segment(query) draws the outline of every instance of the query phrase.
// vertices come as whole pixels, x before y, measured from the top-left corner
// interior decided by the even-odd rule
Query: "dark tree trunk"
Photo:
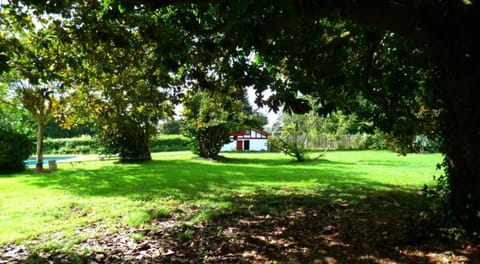
[[[133,133],[129,139],[125,140],[121,149],[120,156],[120,163],[139,163],[148,161],[152,160],[151,155],[149,144],[149,140],[150,136],[146,133]]]
[[[435,59],[439,62],[444,83],[446,87],[444,98],[445,111],[443,121],[444,151],[446,155],[447,174],[450,187],[450,207],[457,221],[470,233],[480,232],[480,85],[480,42],[478,38],[480,31],[478,24],[478,16],[479,6],[471,7],[465,6],[461,8],[449,10],[448,16],[440,17],[429,27],[430,33],[429,37]]]
[[[446,161],[449,180],[451,191],[450,204],[457,219],[469,232],[480,231],[480,225],[480,112],[480,90],[479,65],[457,65],[450,67],[450,74],[448,74],[446,111],[444,128]]]
[[[229,134],[223,131],[228,130],[224,127],[216,127],[214,126],[209,128],[202,132],[199,132],[198,139],[197,137],[198,142],[197,151],[199,156],[203,158],[217,159],[219,158],[219,154],[223,145],[229,142]]]

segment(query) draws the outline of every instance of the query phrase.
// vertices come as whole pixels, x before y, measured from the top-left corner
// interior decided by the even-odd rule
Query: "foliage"
[[[168,121],[162,124],[161,124],[159,132],[164,135],[179,134],[181,134],[182,127],[182,123],[181,120],[173,119],[172,120],[168,120]]]
[[[27,136],[14,131],[3,126],[0,126],[0,174],[19,172],[25,170],[25,161],[32,152],[33,148],[33,144],[32,143]]]
[[[12,102],[19,101],[35,120],[37,127],[37,148],[36,152],[37,166],[38,171],[41,171],[43,162],[43,140],[46,123],[53,118],[55,111],[59,105],[56,96],[63,84],[63,79],[68,71],[68,66],[62,52],[58,51],[62,49],[62,44],[56,36],[51,33],[49,21],[50,16],[34,17],[28,14],[23,22],[19,24],[18,17],[10,17],[7,21],[6,25],[2,25],[4,29],[13,30],[6,33],[6,37],[18,39],[8,52],[11,59],[9,62],[10,71],[4,74],[4,81],[7,82],[12,94],[16,94],[17,100],[14,97]],[[22,15],[26,10],[15,6],[6,7],[7,12],[18,12]],[[32,26],[35,21],[36,25]]]
[[[70,138],[47,138],[44,142],[44,154],[98,154],[102,153],[102,147],[98,145],[98,143],[96,139],[87,135],[85,136]],[[178,135],[162,135],[153,137],[149,140],[149,144],[151,152],[178,151],[183,151],[189,149],[190,140],[184,136]]]
[[[269,137],[269,141],[273,148],[281,151],[288,155],[293,157],[297,159],[297,161],[306,161],[306,153],[307,149],[305,148],[309,130],[308,132],[305,127],[301,127],[299,123],[290,123],[283,126],[282,130],[280,135],[273,135]]]
[[[137,163],[151,160],[150,149],[148,143],[152,133],[151,128],[144,124],[139,124],[134,121],[122,120],[121,124],[114,123],[113,126],[103,130],[97,134],[98,143],[101,147],[99,152],[102,154],[119,154],[121,162],[126,163]]]
[[[446,159],[441,163],[437,164],[437,170],[441,171],[439,176],[433,176],[437,184],[433,186],[425,185],[422,191],[424,206],[424,208],[420,215],[421,217],[422,223],[429,226],[430,232],[436,234],[449,241],[458,241],[466,238],[470,238],[477,241],[480,241],[480,233],[476,231],[472,234],[461,224],[464,220],[458,217],[452,209],[452,205],[450,204],[451,188],[448,178],[446,175],[445,171],[447,167]]]
[[[70,138],[79,137],[85,135],[93,136],[96,134],[96,130],[93,125],[85,124],[79,124],[73,127],[68,128],[64,128],[59,125],[59,121],[55,120],[52,120],[46,124],[45,131],[45,138]]]
[[[360,130],[356,116],[354,114],[346,115],[339,111],[327,114],[326,116],[320,116],[318,112],[320,106],[310,97],[303,97],[309,103],[309,107],[312,108],[308,113],[302,114],[287,113],[281,116],[281,126],[276,128],[269,140],[273,147],[280,150],[286,154],[296,158],[299,161],[305,161],[307,158],[307,152],[314,149],[311,143],[310,140],[317,140],[321,137],[326,136],[326,144],[324,144],[325,151],[331,148],[338,149],[347,149],[338,142],[347,136]],[[358,144],[357,148],[361,148],[360,143]],[[335,146],[331,143],[336,142]]]
[[[144,36],[156,40],[162,47],[155,51],[165,56],[173,67],[184,71],[183,80],[201,83],[202,88],[222,91],[230,86],[208,85],[203,77],[214,72],[241,83],[241,87],[253,85],[257,92],[259,104],[268,105],[277,110],[283,103],[288,111],[307,113],[309,109],[306,101],[296,95],[313,95],[321,106],[320,112],[329,113],[340,107],[345,113],[354,112],[390,134],[400,153],[408,153],[416,135],[439,136],[442,150],[449,158],[447,173],[452,192],[451,205],[457,216],[466,215],[464,223],[471,232],[480,228],[480,220],[477,216],[480,206],[479,158],[474,154],[480,152],[480,138],[474,124],[479,123],[480,109],[478,103],[480,58],[478,47],[480,1],[394,1],[378,2],[349,0],[343,1],[224,1],[152,1],[148,0],[128,1],[65,1],[57,0],[46,2],[25,0],[11,2],[49,12],[55,12],[69,18],[78,14],[85,14],[81,19],[74,19],[70,29],[83,31],[104,41],[128,44],[124,37],[128,32],[123,25],[135,25],[143,29]],[[145,12],[156,11],[158,16],[127,20],[117,19],[140,10]],[[211,63],[218,58],[225,58],[222,63],[233,67],[211,68]],[[269,98],[261,97],[268,87],[274,91]]]
[[[186,136],[191,139],[192,151],[201,157],[216,159],[223,145],[230,142],[230,134],[246,128],[262,127],[266,123],[266,118],[257,113],[254,113],[246,100],[242,91],[239,92],[236,88],[232,88],[229,93],[221,94],[209,92],[200,92],[196,94],[187,95],[184,102],[184,124],[183,129]]]
[[[44,150],[45,154],[91,154],[98,153],[98,144],[94,139],[89,136],[81,136],[83,137],[69,138],[47,138],[44,142]]]
[[[26,135],[32,138],[35,137],[36,127],[36,123],[32,115],[23,107],[22,107],[18,97],[14,96],[11,91],[8,87],[8,83],[0,79],[0,126],[10,127],[14,130]]]
[[[75,68],[77,74],[72,82],[76,89],[71,91],[66,100],[67,110],[72,109],[68,114],[64,116],[63,124],[68,127],[80,122],[86,124],[91,123],[98,124],[98,131],[97,136],[102,152],[112,154],[119,154],[121,162],[143,162],[151,159],[149,140],[156,132],[156,127],[159,121],[173,115],[173,108],[170,85],[174,77],[169,67],[165,65],[165,57],[156,52],[163,46],[144,38],[143,31],[148,29],[147,21],[160,19],[155,13],[137,9],[126,12],[117,13],[118,17],[111,17],[105,14],[99,22],[105,32],[114,32],[118,35],[115,41],[110,41],[95,33],[97,28],[86,24],[83,30],[77,31],[74,26],[77,21],[96,20],[90,13],[102,13],[103,7],[100,2],[90,5],[82,5],[79,12],[67,23],[73,27],[61,28],[57,29],[71,37],[69,41],[72,48],[78,50],[78,59]],[[131,22],[147,23],[141,27],[136,26]]]
[[[160,135],[155,137],[151,138],[150,143],[150,147],[152,152],[178,151],[182,151],[189,150],[190,144],[190,139],[181,135]]]
[[[201,157],[208,158],[217,158],[222,146],[230,141],[230,132],[238,130],[237,114],[241,106],[241,102],[232,100],[229,98],[224,98],[206,93],[199,93],[187,96],[184,102],[184,132],[187,137],[192,139],[192,151]],[[222,100],[230,100],[230,109],[225,108]]]
[[[375,129],[374,134],[363,134],[366,136],[361,140],[360,145],[360,149],[385,150],[388,149],[387,141],[386,141],[384,133],[381,133],[381,131]]]

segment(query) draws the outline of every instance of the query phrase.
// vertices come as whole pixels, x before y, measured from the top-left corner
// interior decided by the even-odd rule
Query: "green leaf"
[[[119,3],[118,8],[119,11],[122,15],[126,10],[126,8],[122,6],[124,5],[120,4]]]

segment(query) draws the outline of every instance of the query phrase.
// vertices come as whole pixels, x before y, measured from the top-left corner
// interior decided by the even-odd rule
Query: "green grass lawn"
[[[281,208],[300,206],[304,203],[345,203],[352,204],[365,202],[374,203],[382,199],[390,199],[393,195],[407,202],[418,203],[418,196],[412,195],[418,192],[424,184],[433,184],[432,176],[441,173],[434,169],[442,158],[440,154],[415,154],[403,156],[384,151],[348,151],[344,152],[328,152],[322,160],[298,163],[279,153],[227,153],[223,162],[198,159],[188,152],[174,152],[153,154],[153,161],[142,165],[118,165],[114,160],[98,161],[95,156],[88,156],[84,162],[60,163],[57,172],[36,174],[32,171],[0,177],[0,245],[10,241],[22,241],[33,238],[41,234],[61,234],[65,237],[75,237],[75,228],[96,222],[122,224],[134,226],[148,224],[151,219],[166,216],[173,213],[183,215],[185,221],[192,223],[205,220],[226,213],[245,213],[250,210],[274,213],[280,207],[271,205],[278,201],[289,201]],[[370,200],[374,195],[376,200]]]

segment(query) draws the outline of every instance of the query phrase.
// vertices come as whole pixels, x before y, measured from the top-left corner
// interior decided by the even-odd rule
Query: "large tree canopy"
[[[159,19],[126,22],[145,29],[142,34],[161,44],[162,49],[156,49],[166,55],[172,72],[177,69],[185,82],[202,82],[198,65],[209,65],[216,60],[218,52],[237,58],[224,74],[238,80],[241,86],[253,85],[259,96],[258,104],[266,104],[275,109],[285,103],[287,111],[306,112],[309,108],[306,102],[296,97],[298,93],[315,97],[323,113],[339,108],[370,118],[378,126],[400,138],[405,144],[416,133],[429,133],[437,128],[444,141],[444,150],[451,193],[450,200],[454,214],[471,232],[480,228],[480,169],[479,165],[480,140],[478,126],[480,114],[479,95],[480,75],[479,0],[423,0],[415,1],[351,0],[341,1],[295,0],[270,1],[264,0],[219,0],[173,0],[161,1],[147,0],[103,1],[103,12],[89,13],[86,2],[54,0],[48,2],[25,0],[26,5],[48,12],[56,12],[68,18],[76,12],[85,12],[87,20],[79,21],[73,30],[79,32],[89,28],[96,38],[122,43],[121,31],[112,32],[109,23],[119,23],[115,18],[129,11],[143,9],[156,11]],[[272,97],[262,99],[261,94],[270,87],[274,92]]]
[[[279,101],[296,111],[305,111],[303,101],[293,99],[297,91],[316,96],[327,111],[334,107],[349,106],[352,100],[357,102],[365,99],[381,116],[375,120],[377,125],[391,130],[400,137],[417,133],[423,126],[414,125],[424,119],[439,117],[440,132],[443,137],[449,183],[451,187],[450,201],[455,217],[471,231],[478,230],[480,222],[480,169],[477,165],[480,148],[479,130],[475,124],[479,124],[480,108],[478,104],[480,79],[479,26],[480,3],[476,1],[461,0],[451,1],[390,1],[372,0],[322,1],[309,0],[287,1],[158,1],[138,0],[133,2],[145,4],[155,9],[171,8],[174,3],[185,27],[195,35],[204,36],[210,32],[223,32],[225,37],[224,46],[255,50],[264,58],[266,67],[282,78],[281,85],[269,83],[276,91],[276,98],[270,102],[274,108]],[[257,92],[261,93],[265,86],[257,82]],[[410,47],[403,45],[408,41],[412,42]],[[419,65],[418,58],[423,59],[423,65]],[[398,38],[394,42],[387,38]],[[396,56],[383,55],[389,53]]]

